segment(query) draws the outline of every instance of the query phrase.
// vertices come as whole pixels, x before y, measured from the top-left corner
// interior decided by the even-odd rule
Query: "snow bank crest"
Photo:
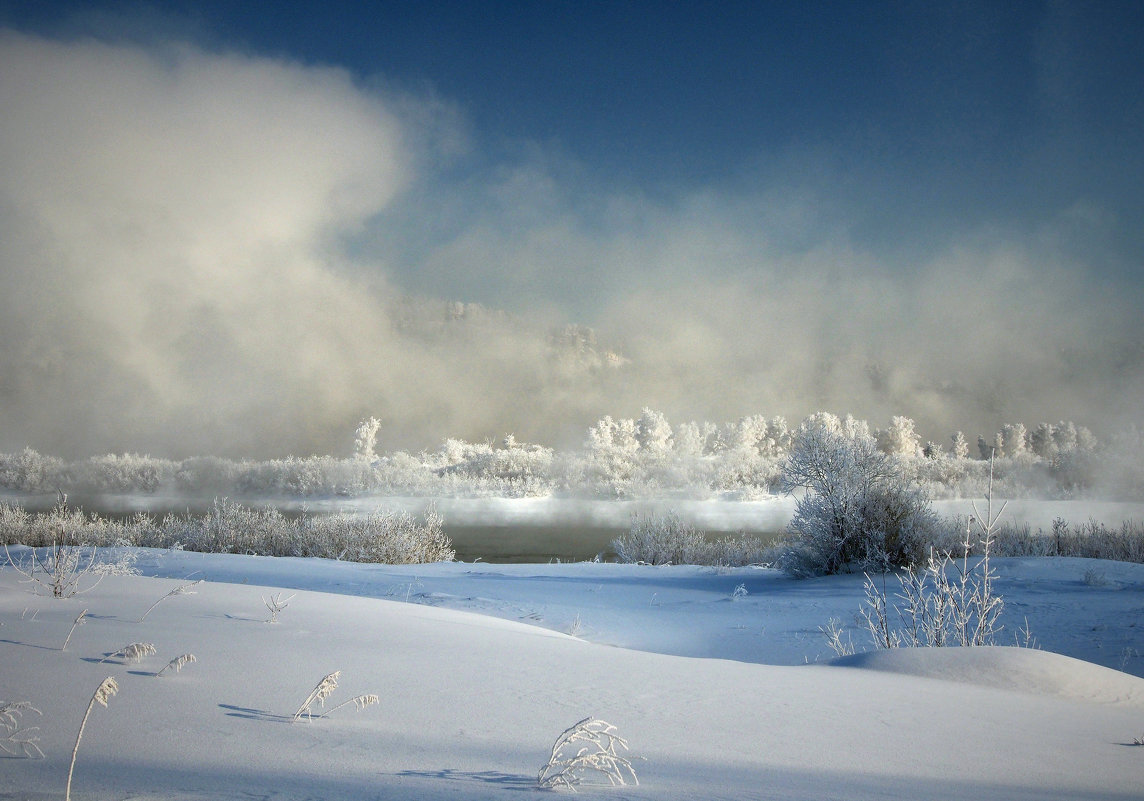
[[[907,648],[874,651],[839,658],[828,662],[828,666],[866,669],[928,678],[1091,703],[1144,708],[1144,679],[1078,659],[1046,651],[1008,646],[985,646],[987,647]]]

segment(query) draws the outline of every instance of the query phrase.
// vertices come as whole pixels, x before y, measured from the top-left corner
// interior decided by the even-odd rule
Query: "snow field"
[[[45,760],[2,759],[0,798],[60,798],[78,722],[98,682],[115,675],[121,692],[92,714],[78,756],[72,797],[93,799],[338,798],[494,799],[529,792],[557,734],[589,714],[609,720],[630,743],[641,786],[586,791],[607,798],[721,799],[864,798],[1126,799],[1138,797],[1144,754],[1130,743],[1144,732],[1144,680],[1071,657],[1107,651],[1112,640],[1142,644],[1131,613],[1144,607],[1144,566],[1099,563],[1111,583],[1094,588],[1081,580],[1086,560],[997,560],[1005,601],[1069,656],[1014,648],[882,652],[825,665],[826,646],[816,627],[857,608],[861,583],[851,576],[796,582],[769,571],[594,564],[528,565],[443,564],[393,567],[312,560],[144,551],[138,564],[148,577],[109,577],[88,594],[63,601],[32,594],[10,567],[0,571],[0,700],[30,700],[44,715],[24,717],[25,725],[39,725]],[[292,723],[290,719],[317,681],[337,669],[342,677],[326,708],[361,693],[378,693],[380,705]],[[136,664],[97,661],[131,642],[154,642],[158,652]],[[280,591],[296,595],[274,625],[261,599]],[[143,611],[177,585],[199,578],[196,594],[168,598],[139,623]],[[188,651],[199,660],[159,679],[149,674]],[[80,609],[89,621],[75,631],[66,653],[58,650]],[[576,613],[582,622],[581,639],[561,633]],[[739,583],[749,594],[731,599]]]

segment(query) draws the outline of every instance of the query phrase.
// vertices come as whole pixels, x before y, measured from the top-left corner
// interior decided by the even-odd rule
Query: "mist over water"
[[[508,434],[561,447],[579,446],[587,426],[603,415],[636,416],[647,405],[675,420],[727,421],[749,414],[802,416],[824,408],[884,425],[894,413],[914,417],[924,436],[945,443],[954,429],[989,436],[1006,422],[1072,419],[1105,436],[1140,417],[1144,352],[1139,277],[1099,273],[1105,254],[1076,255],[1076,241],[1098,243],[1108,221],[1099,205],[1071,204],[1029,231],[1000,224],[929,252],[889,259],[857,244],[845,231],[846,208],[817,213],[815,190],[779,185],[754,193],[714,187],[660,200],[577,177],[553,156],[522,155],[458,183],[445,177],[470,146],[457,111],[438,98],[377,88],[341,70],[167,42],[150,46],[50,40],[0,31],[0,379],[0,452],[29,447],[67,458],[134,451],[179,458],[197,454],[258,458],[351,451],[356,423],[370,414],[383,419],[379,449],[434,447],[449,435],[476,441]]]

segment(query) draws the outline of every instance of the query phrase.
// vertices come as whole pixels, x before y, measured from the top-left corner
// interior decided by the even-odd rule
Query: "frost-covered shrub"
[[[110,454],[90,458],[73,470],[74,487],[84,491],[100,493],[154,493],[162,483],[175,476],[178,466],[175,462],[143,455],[129,453],[120,455]]]
[[[225,494],[233,492],[237,489],[239,475],[243,468],[242,464],[221,458],[208,456],[190,458],[182,461],[175,470],[175,484],[177,489],[185,493],[198,495]]]
[[[518,442],[509,434],[498,449],[487,443],[475,444],[455,439],[448,439],[438,452],[425,458],[425,465],[435,476],[437,485],[450,484],[459,493],[497,494],[509,497],[521,497],[548,494],[553,490],[552,469],[554,454],[552,449],[532,444]]]
[[[878,451],[871,436],[853,436],[817,421],[801,427],[783,470],[783,486],[787,491],[806,490],[797,502],[795,514],[787,529],[790,536],[779,559],[779,566],[794,575],[830,574],[877,564],[904,566],[918,562],[937,523],[924,492],[905,478],[895,460]]]
[[[251,508],[226,499],[216,500],[204,515],[167,515],[160,521],[142,513],[122,522],[59,507],[48,513],[29,513],[12,504],[0,504],[0,542],[45,548],[65,537],[67,542],[77,544],[75,552],[84,554],[93,574],[110,571],[131,554],[121,550],[115,559],[95,558],[94,547],[129,546],[164,548],[177,547],[193,551],[303,557],[315,557],[395,564],[447,561],[456,556],[443,527],[443,518],[431,509],[420,519],[406,512],[378,511],[362,515],[344,514],[324,516],[303,514],[291,519],[273,508]],[[54,564],[49,553],[42,558],[36,554],[36,565]]]
[[[376,511],[363,515],[348,515],[310,516],[300,522],[305,534],[302,541],[319,544],[325,556],[352,561],[391,564],[408,564],[450,561],[456,556],[450,541],[443,529],[443,518],[431,507],[420,520],[407,512]]]
[[[974,503],[974,517],[967,521],[959,557],[955,559],[951,550],[938,553],[931,547],[926,565],[919,567],[909,566],[897,576],[900,590],[893,599],[887,595],[885,564],[880,585],[868,572],[864,582],[865,600],[857,616],[865,625],[876,648],[960,646],[964,647],[993,645],[1001,627],[999,619],[1004,607],[1004,599],[994,591],[996,575],[990,563],[998,520],[1006,505],[994,514],[992,506],[993,493],[991,484],[986,495],[987,505],[983,516]],[[841,640],[835,631],[828,631],[829,642],[836,649]],[[981,551],[980,559],[970,559],[975,543]],[[1026,625],[1025,642],[1031,646],[1033,639]]]
[[[635,514],[627,533],[613,541],[612,546],[621,562],[639,562],[653,565],[674,564],[695,564],[695,557],[705,544],[703,535],[673,512],[664,516]]]
[[[713,472],[709,479],[709,488],[717,492],[736,492],[742,497],[754,497],[771,493],[781,484],[782,461],[776,458],[760,455],[756,449],[740,449],[724,452],[717,461],[712,462]]]
[[[675,513],[671,512],[665,515],[634,515],[628,532],[611,542],[620,562],[658,565],[675,564],[726,566],[742,566],[769,561],[770,550],[761,538],[741,534],[713,539],[709,539]]]
[[[42,492],[53,491],[71,483],[71,478],[63,461],[54,457],[42,455],[31,448],[25,448],[18,454],[0,454],[0,487],[23,492]]]
[[[1109,526],[1094,520],[1073,526],[1058,517],[1048,531],[1041,528],[1034,530],[1027,524],[1012,524],[999,527],[995,537],[994,554],[1000,556],[1064,556],[1144,563],[1144,524],[1139,521],[1124,521],[1119,527]]]

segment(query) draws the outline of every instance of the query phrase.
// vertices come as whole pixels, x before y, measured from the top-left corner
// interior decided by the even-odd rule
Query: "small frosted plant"
[[[61,648],[61,651],[65,651],[69,641],[76,628],[86,622],[86,615],[87,611],[85,608],[75,619]]]
[[[44,758],[44,754],[38,745],[39,737],[33,733],[40,729],[36,727],[20,727],[21,716],[26,712],[42,713],[29,702],[22,701],[18,702],[10,702],[0,705],[0,727],[5,731],[0,737],[0,750],[12,756],[22,753],[26,757]]]
[[[173,659],[164,667],[157,671],[154,675],[158,677],[168,670],[173,669],[176,673],[180,672],[182,667],[187,664],[197,662],[197,658],[193,654],[187,653],[179,656]]]
[[[731,595],[731,600],[736,601],[740,600],[748,595],[748,591],[745,584],[741,583],[736,586]]]
[[[152,604],[138,621],[142,623],[152,610],[161,602],[166,599],[174,596],[196,594],[192,588],[198,585],[202,580],[200,580],[176,587],[165,595],[161,597],[153,604]]]
[[[111,697],[118,693],[118,685],[113,677],[106,677],[96,690],[88,706],[81,723],[71,758],[65,794],[65,801],[70,801],[70,791],[78,749],[86,724],[95,704],[98,703],[106,708]]]
[[[29,551],[29,557],[24,560],[15,560],[4,545],[8,564],[27,581],[49,589],[54,598],[68,598],[90,591],[100,582],[106,573],[97,570],[95,548],[56,542],[46,550],[43,558],[39,557],[34,548]],[[91,587],[81,588],[81,583],[93,576]]]
[[[337,687],[341,671],[339,670],[325,676],[317,685],[291,719],[296,722],[304,715],[309,719],[312,714],[311,707],[315,702],[324,707],[324,702]]]
[[[638,779],[629,759],[619,753],[616,748],[629,749],[627,741],[618,736],[616,728],[607,722],[590,717],[582,720],[566,730],[556,739],[547,763],[538,772],[538,786],[543,789],[567,789],[575,792],[577,785],[584,783],[585,778],[595,773],[603,774],[613,786],[625,786],[629,778],[633,784],[639,785]]]
[[[271,623],[277,623],[279,614],[288,606],[290,600],[295,597],[293,594],[285,598],[282,597],[282,592],[272,596],[268,599],[263,596],[262,600],[270,612],[270,617],[264,622]]]
[[[1088,568],[1083,575],[1083,583],[1088,586],[1093,587],[1108,587],[1110,583],[1104,571],[1093,568]]]
[[[955,559],[951,553],[936,554],[931,550],[927,563],[919,568],[909,567],[898,578],[900,589],[895,602],[887,593],[885,569],[882,573],[880,584],[867,572],[864,583],[865,599],[858,616],[869,632],[876,648],[964,646],[993,645],[1001,628],[999,621],[1004,605],[1003,599],[994,589],[996,574],[990,563],[991,550],[995,541],[998,520],[1005,510],[1005,504],[993,514],[993,464],[991,458],[986,513],[982,516],[973,502],[974,516],[968,520],[960,558]],[[970,563],[975,525],[980,533],[981,556],[975,565]],[[1034,642],[1026,624],[1025,641]],[[896,613],[897,623],[892,620],[891,612]]]
[[[845,633],[838,618],[830,618],[827,625],[819,629],[824,635],[831,650],[839,657],[852,656],[855,652],[855,647],[849,633]]]
[[[123,648],[113,652],[104,657],[100,662],[101,663],[117,657],[129,662],[137,662],[141,660],[146,656],[153,655],[157,652],[154,644],[138,642],[129,644]]]

